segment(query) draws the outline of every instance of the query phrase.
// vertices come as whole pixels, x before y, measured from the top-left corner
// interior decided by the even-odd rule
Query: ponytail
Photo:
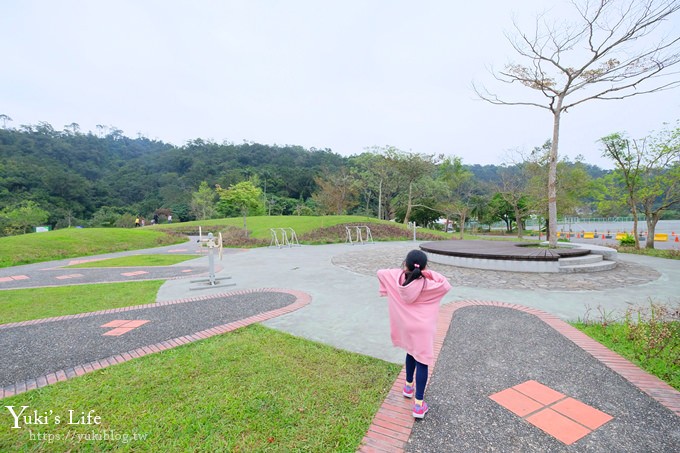
[[[404,273],[405,279],[401,286],[406,286],[415,280],[422,278],[422,270],[427,266],[427,255],[420,250],[412,250],[407,256],[404,262],[406,268]]]

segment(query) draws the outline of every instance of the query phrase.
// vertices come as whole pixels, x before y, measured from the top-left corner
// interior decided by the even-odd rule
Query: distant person
[[[144,227],[145,225],[145,220],[143,217],[141,220],[141,226]]]
[[[168,223],[172,223],[172,215],[168,215],[167,219]]]
[[[412,412],[414,418],[423,418],[429,409],[428,405],[423,400],[428,377],[428,366],[434,363],[434,340],[440,302],[451,286],[445,277],[438,273],[427,269],[427,255],[420,250],[412,250],[407,255],[401,269],[382,269],[377,271],[380,296],[387,296],[391,331],[391,338],[394,345],[406,350],[406,383],[403,389],[403,395],[408,398],[416,397]]]
[[[157,213],[156,212],[153,216],[153,224],[158,224],[159,220],[159,217]]]
[[[139,227],[140,225],[140,218],[138,217],[136,217],[135,222],[135,227]]]

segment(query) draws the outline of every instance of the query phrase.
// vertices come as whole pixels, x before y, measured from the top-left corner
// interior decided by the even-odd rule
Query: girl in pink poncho
[[[428,256],[420,250],[411,250],[403,263],[403,269],[386,269],[378,270],[380,296],[388,296],[388,302],[392,341],[395,346],[405,349],[407,353],[405,362],[406,374],[406,382],[402,394],[409,399],[415,395],[415,403],[413,409],[413,416],[422,419],[429,408],[423,400],[428,376],[428,366],[434,362],[434,339],[440,301],[452,287],[443,275],[426,269]]]

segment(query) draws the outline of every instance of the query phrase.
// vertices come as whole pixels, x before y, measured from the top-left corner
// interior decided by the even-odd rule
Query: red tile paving
[[[594,430],[613,419],[613,417],[605,413],[574,399],[569,397],[551,406],[552,409],[578,422],[592,430]]]
[[[150,272],[144,271],[132,271],[134,272],[129,272],[121,273],[122,276],[134,276],[147,274]]]
[[[107,336],[119,336],[124,334],[149,322],[148,320],[114,320],[110,322],[101,326],[101,327],[105,328],[109,328],[113,327],[114,329],[107,332],[102,335]]]
[[[26,280],[30,278],[29,276],[23,275],[18,275],[14,276],[0,277],[0,282],[5,282],[21,280]]]
[[[114,320],[101,326],[99,327],[108,328],[106,327],[110,328],[119,327],[128,322],[130,321],[128,320]]]
[[[542,409],[544,405],[533,399],[521,393],[513,388],[510,388],[494,394],[489,397],[497,403],[519,416],[523,417]]]
[[[512,388],[519,392],[545,405],[553,403],[565,397],[563,394],[533,380],[529,380]]]
[[[119,336],[129,332],[130,331],[134,329],[135,328],[131,328],[119,327],[104,333],[103,335],[106,336]]]
[[[567,445],[570,445],[585,436],[589,434],[591,430],[550,409],[544,409],[524,419]]]
[[[81,274],[66,274],[68,275],[63,275],[57,276],[54,278],[61,280],[65,279],[69,279],[82,277],[85,275]]]
[[[85,263],[98,261],[102,261],[104,259],[98,258],[96,259],[84,259],[70,260],[68,264],[69,266],[74,265]]]
[[[494,394],[489,397],[502,406],[534,425],[566,444],[569,445],[592,432],[613,418],[607,414],[578,401],[533,380],[530,380]]]

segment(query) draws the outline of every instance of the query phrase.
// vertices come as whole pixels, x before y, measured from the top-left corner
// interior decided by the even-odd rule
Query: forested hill
[[[189,204],[192,192],[196,191],[202,181],[227,187],[257,175],[268,194],[297,200],[309,198],[315,189],[314,177],[324,168],[335,169],[346,165],[347,159],[328,150],[307,150],[297,146],[270,146],[251,143],[239,144],[219,144],[198,139],[179,147],[146,138],[130,139],[116,130],[104,136],[56,130],[44,123],[37,126],[23,126],[19,129],[0,129],[0,210],[30,199],[50,213],[50,223],[58,226],[68,219],[71,223],[86,220],[103,207],[108,207],[120,212],[148,214],[159,208],[170,208],[178,218],[189,217]]]
[[[353,157],[344,157],[327,150],[305,149],[298,146],[271,146],[252,143],[234,144],[194,140],[181,147],[142,137],[134,139],[124,136],[120,130],[113,128],[99,134],[80,133],[75,126],[58,132],[45,122],[34,126],[22,126],[18,129],[0,129],[0,212],[14,209],[30,201],[49,213],[48,223],[56,227],[83,224],[97,215],[125,213],[148,216],[159,208],[170,209],[178,220],[192,220],[190,205],[192,193],[197,191],[202,180],[212,187],[218,184],[224,188],[255,177],[266,194],[277,214],[290,214],[301,201],[307,201],[318,188],[314,178],[324,173],[352,167]],[[473,165],[468,167],[479,181],[495,181],[498,167],[491,165]],[[602,171],[594,166],[590,172]]]

